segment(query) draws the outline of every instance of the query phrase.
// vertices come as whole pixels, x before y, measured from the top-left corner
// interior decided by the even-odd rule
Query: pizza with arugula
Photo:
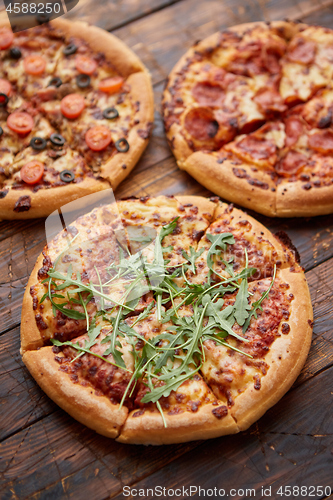
[[[111,187],[115,189],[132,170],[147,144],[153,121],[153,99],[149,74],[139,59],[126,45],[111,34],[101,29],[82,22],[71,22],[60,18],[48,23],[13,34],[7,21],[1,20],[0,25],[0,219],[30,218],[46,216],[61,206],[80,197]]]
[[[24,363],[43,390],[60,406],[76,419],[99,433],[124,443],[163,444],[210,438],[245,430],[279,400],[295,381],[305,361],[310,346],[312,330],[312,310],[308,287],[296,251],[286,235],[274,236],[255,219],[216,198],[208,199],[194,196],[130,199],[95,208],[67,227],[50,242],[39,258],[29,280],[23,302],[21,332],[21,351]]]
[[[290,22],[252,23],[233,27],[223,32],[214,34],[193,46],[180,60],[170,74],[163,101],[165,126],[169,142],[180,168],[184,169],[208,189],[226,199],[269,216],[286,217],[327,214],[333,212],[333,31],[326,28]]]

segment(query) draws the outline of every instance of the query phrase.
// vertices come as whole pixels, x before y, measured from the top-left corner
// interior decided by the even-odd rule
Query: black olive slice
[[[57,77],[53,77],[50,81],[48,85],[49,86],[54,86],[58,88],[59,87],[62,85],[62,81],[61,78]]]
[[[116,108],[110,107],[108,108],[106,108],[103,112],[103,117],[107,119],[112,120],[118,117],[119,115],[119,114]]]
[[[10,50],[10,57],[13,59],[20,59],[22,55],[22,54],[19,48],[15,47],[12,47]]]
[[[91,80],[90,76],[89,75],[81,74],[76,77],[76,82],[79,88],[85,88],[89,86],[90,86]]]
[[[57,133],[53,133],[52,135],[51,133],[50,139],[51,143],[55,145],[56,146],[62,146],[65,144],[66,140],[63,136]]]
[[[37,150],[43,150],[45,149],[47,145],[47,141],[44,139],[40,137],[33,137],[30,142],[30,146],[34,149]]]
[[[64,171],[60,172],[60,179],[64,182],[69,183],[73,181],[75,177],[74,173],[68,170],[62,170]]]
[[[9,100],[8,96],[4,93],[0,93],[0,107],[2,107],[6,106]]]
[[[128,151],[130,146],[129,145],[128,141],[124,138],[122,138],[117,141],[116,140],[115,146],[119,153],[120,152],[126,152]]]
[[[77,52],[77,46],[75,44],[71,43],[72,44],[67,45],[63,50],[64,55],[68,56],[73,54]]]
[[[36,19],[39,24],[47,23],[51,20],[50,19],[48,15],[44,13],[41,13],[36,16]]]
[[[0,129],[0,138],[3,134],[3,130],[1,126]]]

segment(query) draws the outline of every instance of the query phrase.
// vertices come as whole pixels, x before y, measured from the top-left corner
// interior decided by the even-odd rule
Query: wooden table
[[[126,485],[136,489],[160,487],[171,488],[184,487],[177,498],[185,498],[189,487],[236,489],[233,499],[254,498],[246,489],[255,488],[256,498],[263,498],[262,489],[272,487],[271,499],[287,498],[277,494],[279,486],[333,486],[333,216],[287,220],[267,218],[253,214],[273,231],[286,230],[299,250],[310,288],[314,307],[315,323],[311,352],[302,373],[288,394],[249,430],[238,435],[208,441],[158,447],[122,445],[96,434],[74,420],[59,408],[40,390],[23,365],[19,352],[19,331],[21,302],[29,274],[45,242],[44,220],[37,220],[0,223],[0,282],[1,330],[0,379],[1,405],[0,499],[59,499],[68,498],[96,500],[111,498],[124,499],[122,488]],[[112,31],[134,49],[151,71],[155,92],[156,122],[150,145],[132,174],[117,190],[116,196],[168,194],[210,194],[178,168],[165,140],[160,113],[160,98],[167,74],[174,64],[193,42],[223,28],[243,22],[289,18],[320,24],[333,28],[333,0],[136,0],[112,1],[80,0],[79,5],[69,14],[69,18],[82,18]],[[301,497],[295,494],[289,498],[327,498],[327,491],[312,497],[310,490]],[[157,494],[148,494],[145,498],[157,498]]]

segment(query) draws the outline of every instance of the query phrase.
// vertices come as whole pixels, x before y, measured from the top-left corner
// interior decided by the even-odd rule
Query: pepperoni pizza
[[[168,198],[162,196],[155,198],[130,199],[94,209],[69,226],[51,241],[38,259],[29,281],[23,302],[21,332],[21,349],[24,363],[43,390],[60,406],[75,418],[99,433],[125,443],[148,444],[164,444],[216,437],[245,430],[283,396],[297,377],[309,350],[312,328],[312,310],[308,287],[297,257],[286,237],[276,238],[258,222],[244,213],[218,200],[191,196]]]
[[[81,22],[70,22],[60,18],[46,24],[14,34],[3,19],[0,28],[0,218],[11,219],[45,216],[62,205],[76,198],[111,187],[115,189],[118,185],[131,171],[146,146],[153,120],[153,100],[149,74],[137,56],[118,39],[105,31]]]
[[[167,136],[180,168],[184,169],[206,187],[229,200],[267,215],[285,217],[325,214],[333,212],[333,30],[289,22],[272,22],[241,25],[213,35],[197,44],[186,53],[171,72],[164,96],[164,114]]]

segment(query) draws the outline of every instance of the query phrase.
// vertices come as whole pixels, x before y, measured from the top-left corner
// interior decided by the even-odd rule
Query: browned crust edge
[[[128,409],[125,407],[120,408],[119,404],[115,405],[107,398],[96,395],[93,388],[73,383],[70,378],[66,373],[59,370],[59,364],[54,360],[55,355],[52,351],[52,347],[44,347],[38,350],[28,351],[23,354],[23,361],[31,374],[45,393],[64,410],[74,418],[83,424],[103,435],[112,438],[117,437],[121,427],[124,423],[128,414]]]
[[[245,430],[256,421],[271,407],[278,402],[281,398],[290,388],[299,374],[305,362],[311,345],[313,313],[310,295],[304,272],[294,273],[286,269],[277,272],[277,276],[290,285],[288,293],[294,293],[294,298],[291,303],[291,312],[288,321],[291,330],[288,335],[281,334],[274,342],[265,360],[270,367],[266,376],[261,377],[261,388],[258,392],[252,385],[245,392],[238,396],[231,410],[231,414],[235,419],[240,430]]]
[[[128,176],[138,161],[149,141],[149,135],[150,129],[153,125],[154,115],[154,102],[150,74],[137,56],[118,38],[102,29],[80,21],[73,22],[62,18],[54,19],[50,24],[62,30],[65,34],[82,38],[90,45],[93,50],[103,52],[107,59],[111,60],[117,71],[126,78],[131,87],[133,102],[140,101],[140,108],[135,116],[139,122],[129,131],[128,141],[130,148],[127,153],[118,153],[107,162],[101,169],[101,174],[106,180],[87,177],[82,183],[47,189],[40,189],[36,194],[29,189],[15,190],[10,189],[6,196],[0,200],[0,218],[9,220],[18,219],[27,219],[47,216],[59,207],[59,200],[61,200],[60,205],[64,205],[80,197],[109,188],[116,189],[120,183]],[[31,208],[23,212],[14,212],[15,204],[20,196],[31,196]],[[8,26],[8,19],[1,15],[0,26]],[[141,129],[144,133],[143,138],[139,134]]]
[[[239,429],[233,418],[229,413],[220,420],[213,415],[212,411],[218,407],[207,403],[194,413],[186,411],[179,414],[171,415],[163,414],[167,424],[166,429],[163,423],[162,416],[158,413],[146,411],[143,415],[137,416],[133,416],[138,410],[131,412],[126,421],[117,440],[122,443],[135,444],[157,445],[179,443],[200,439],[207,439],[235,433],[239,432]]]
[[[27,350],[35,350],[43,347],[43,340],[37,326],[33,306],[33,300],[29,289],[38,282],[38,276],[37,274],[42,265],[44,255],[40,254],[33,269],[28,281],[23,298],[22,306],[20,335],[21,341],[21,347],[20,351],[22,356]]]
[[[183,163],[181,168],[185,170],[201,184],[213,192],[224,198],[232,201],[246,208],[258,211],[263,214],[272,217],[276,217],[276,192],[271,190],[275,187],[270,177],[259,170],[254,174],[246,164],[235,165],[228,159],[221,164],[217,163],[217,158],[202,152],[195,152]],[[251,177],[255,177],[269,185],[267,189],[263,189],[254,185],[250,185],[246,179],[237,177],[233,172],[233,168],[244,169]]]
[[[333,184],[330,186],[316,187],[312,186],[311,190],[306,190],[302,187],[306,182],[297,181],[291,183],[287,182],[283,182],[277,186],[276,197],[276,216],[281,217],[301,217],[321,215],[331,214],[333,211]]]
[[[34,193],[28,189],[24,189],[16,190],[10,189],[5,197],[0,200],[0,217],[3,219],[13,220],[18,219],[29,219],[47,216],[61,206],[77,199],[106,189],[110,189],[110,183],[104,180],[98,180],[92,177],[86,177],[81,183],[46,189],[41,189]],[[23,196],[29,196],[31,201],[31,206],[28,211],[18,212],[14,211],[15,203]]]

